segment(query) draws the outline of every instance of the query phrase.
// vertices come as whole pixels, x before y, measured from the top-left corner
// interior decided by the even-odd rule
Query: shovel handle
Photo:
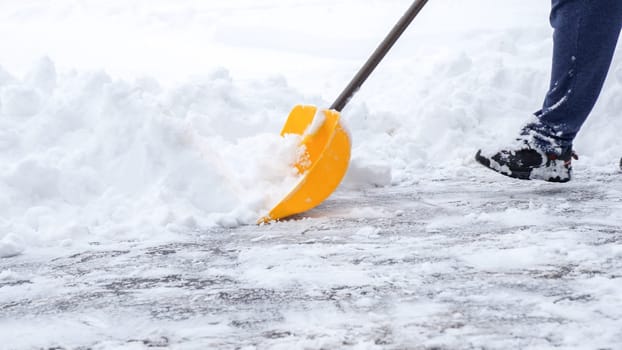
[[[422,9],[429,0],[415,0],[407,11],[393,28],[387,36],[376,49],[368,60],[329,109],[341,112],[355,93],[360,89],[363,84],[382,60],[398,39]]]

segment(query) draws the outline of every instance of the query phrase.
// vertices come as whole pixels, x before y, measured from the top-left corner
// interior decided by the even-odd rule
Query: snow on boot
[[[501,174],[514,178],[524,180],[530,180],[534,179],[561,183],[570,181],[572,172],[571,162],[573,158],[578,159],[577,155],[570,148],[560,155],[549,153],[548,154],[533,146],[528,142],[524,140],[518,140],[522,141],[514,147],[510,147],[489,153],[481,150],[478,151],[475,157],[476,161],[489,168]]]

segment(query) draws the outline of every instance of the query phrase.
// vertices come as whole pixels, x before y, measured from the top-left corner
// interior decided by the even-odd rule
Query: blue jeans
[[[552,9],[550,17],[551,24],[554,29],[554,45],[551,84],[541,110],[535,113],[537,121],[526,126],[524,132],[534,135],[538,144],[548,153],[560,154],[565,152],[572,147],[572,142],[594,106],[599,95],[610,67],[622,26],[622,0],[552,0]]]

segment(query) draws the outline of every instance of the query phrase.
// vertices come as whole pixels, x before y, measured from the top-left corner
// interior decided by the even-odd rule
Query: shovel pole
[[[359,71],[338,98],[329,109],[341,112],[355,93],[356,93],[393,46],[398,39],[408,27],[429,0],[415,0],[413,3],[387,36],[376,49],[368,60]]]

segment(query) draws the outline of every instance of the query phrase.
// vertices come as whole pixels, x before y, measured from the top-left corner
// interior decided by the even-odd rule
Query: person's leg
[[[554,46],[552,72],[550,89],[547,94],[542,109],[536,113],[537,121],[528,125],[526,131],[533,130],[537,140],[541,135],[545,138],[538,143],[548,153],[560,154],[572,147],[572,142],[595,104],[608,72],[622,26],[622,0],[552,0],[551,23],[554,29]]]
[[[536,113],[535,120],[525,126],[517,143],[504,149],[490,152],[479,150],[475,157],[478,162],[504,175],[521,179],[538,179],[556,182],[568,182],[571,176],[572,142],[591,111],[599,95],[608,72],[622,26],[622,0],[552,0],[551,23],[554,29],[554,51],[550,89],[546,96],[542,109]]]

